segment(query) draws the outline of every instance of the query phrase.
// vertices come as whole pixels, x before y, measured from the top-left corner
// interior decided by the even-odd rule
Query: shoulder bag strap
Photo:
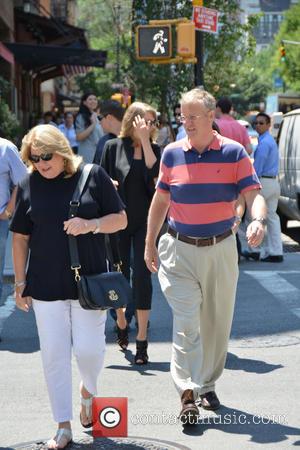
[[[70,204],[69,215],[68,214],[69,219],[77,216],[77,212],[80,204],[80,199],[84,188],[91,170],[93,166],[92,164],[86,164],[83,169],[76,187]],[[80,279],[79,270],[81,267],[79,259],[78,248],[76,237],[72,235],[68,235],[69,249],[70,253],[71,265],[71,269],[75,271],[75,280],[77,281]]]

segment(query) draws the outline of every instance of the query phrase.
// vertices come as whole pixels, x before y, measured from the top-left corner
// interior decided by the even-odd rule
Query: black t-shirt
[[[10,229],[14,232],[30,236],[29,245],[30,250],[29,263],[26,277],[27,283],[23,295],[46,301],[73,299],[78,299],[77,290],[73,272],[70,267],[71,263],[68,244],[68,237],[63,228],[63,221],[68,220],[69,204],[72,197],[82,170],[82,165],[75,174],[69,178],[65,178],[63,173],[53,179],[47,179],[36,171],[31,174],[19,185],[15,210]],[[110,179],[103,169],[95,165],[92,169],[81,197],[81,203],[78,210],[78,217],[89,219],[100,217],[123,210],[124,206]],[[88,233],[77,237],[79,256],[82,274],[94,274],[106,271],[105,247],[103,234]]]

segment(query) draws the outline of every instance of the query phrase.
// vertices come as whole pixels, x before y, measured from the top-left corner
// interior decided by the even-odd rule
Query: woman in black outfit
[[[158,175],[160,159],[160,148],[152,142],[156,131],[156,111],[149,105],[135,101],[127,110],[123,119],[119,138],[108,141],[105,145],[102,156],[101,164],[112,179],[118,183],[118,191],[126,206],[126,211],[128,219],[128,227],[119,233],[119,243],[124,275],[130,280],[130,269],[131,263],[130,254],[133,247],[133,266],[132,287],[138,325],[138,332],[136,340],[136,348],[135,363],[139,365],[148,363],[147,344],[147,326],[151,307],[152,289],[151,274],[144,261],[144,252],[148,212],[155,189],[155,180]],[[117,321],[118,343],[124,351],[128,345],[128,330],[124,310],[117,310]]]
[[[39,125],[31,130],[23,139],[21,152],[23,160],[30,166],[31,172],[18,187],[16,207],[11,226],[13,233],[13,257],[14,261],[16,301],[17,307],[28,313],[31,305],[35,313],[39,336],[43,366],[54,419],[58,424],[58,430],[54,438],[48,442],[48,449],[65,448],[72,438],[71,426],[72,412],[72,381],[71,364],[72,348],[76,358],[82,380],[80,387],[81,400],[80,421],[85,428],[92,426],[92,397],[97,393],[97,379],[103,364],[105,348],[105,329],[106,311],[83,310],[79,304],[77,289],[71,265],[68,242],[68,235],[77,236],[81,273],[86,274],[106,272],[106,257],[103,233],[113,233],[126,227],[127,222],[124,207],[109,177],[99,166],[93,166],[82,194],[77,217],[68,219],[70,203],[82,171],[81,157],[74,155],[67,139],[57,128],[50,125]]]

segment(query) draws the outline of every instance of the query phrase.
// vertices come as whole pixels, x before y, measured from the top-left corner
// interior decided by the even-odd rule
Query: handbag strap
[[[76,187],[71,201],[70,202],[70,207],[68,217],[69,219],[77,216],[78,209],[80,205],[80,199],[89,175],[94,164],[86,164],[84,166]],[[76,236],[68,235],[68,239],[70,255],[71,263],[71,269],[75,271],[75,280],[79,282],[80,278],[79,269],[81,269],[81,266],[79,258],[78,247]],[[112,235],[108,235],[109,238],[108,241],[113,259],[113,265],[117,270],[121,272],[121,266],[122,264],[120,256],[119,249],[117,241],[116,232]]]
[[[81,196],[91,170],[93,166],[92,164],[85,164],[77,184],[71,201],[70,202],[70,207],[68,217],[70,219],[76,217],[80,203]],[[79,270],[81,267],[79,257],[77,241],[76,236],[68,235],[68,239],[70,255],[71,263],[71,269],[75,271],[75,280],[79,282],[80,278]]]

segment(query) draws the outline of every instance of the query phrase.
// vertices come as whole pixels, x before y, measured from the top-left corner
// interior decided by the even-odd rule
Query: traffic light
[[[286,54],[285,47],[283,42],[281,42],[281,45],[279,49],[280,51],[281,61],[284,62],[286,58]]]
[[[177,27],[177,55],[186,58],[190,58],[195,56],[195,26],[194,22],[190,21],[189,22],[179,23]]]
[[[138,25],[136,33],[136,45],[137,59],[142,60],[157,60],[162,59],[171,58],[172,54],[172,42],[171,25]]]

